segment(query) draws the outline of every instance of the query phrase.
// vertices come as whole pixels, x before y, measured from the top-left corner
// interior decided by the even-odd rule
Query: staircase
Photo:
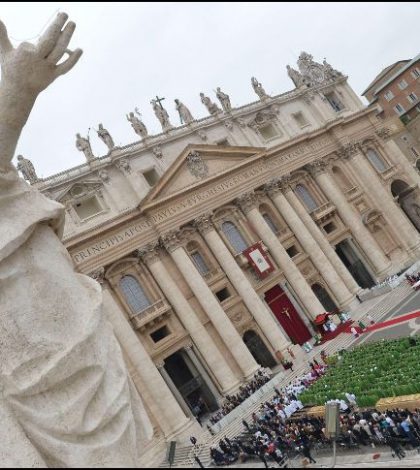
[[[207,431],[198,437],[198,445],[194,448],[190,446],[177,449],[175,461],[172,468],[190,468],[198,465],[194,462],[194,455],[198,455],[203,465],[207,467],[211,465],[210,452],[210,447],[217,446],[221,438],[227,437],[232,439],[242,434],[244,430],[242,420],[246,420],[249,423],[254,412],[258,412],[262,403],[270,400],[275,396],[274,388],[268,391],[262,396],[260,401],[248,409],[245,413],[214,436]],[[373,299],[360,305],[352,316],[352,320],[356,321],[362,318],[369,312],[376,322],[380,322],[383,316],[403,302],[412,291],[412,287],[404,283],[382,298]],[[307,355],[307,363],[305,363],[292,372],[288,371],[284,373],[284,378],[276,387],[280,389],[287,386],[296,378],[303,375],[309,371],[309,362],[317,356],[324,350],[328,356],[342,349],[348,349],[354,343],[358,342],[352,335],[346,334],[342,334],[333,340],[323,345],[317,347]],[[167,461],[161,464],[160,468],[168,468],[169,465]]]

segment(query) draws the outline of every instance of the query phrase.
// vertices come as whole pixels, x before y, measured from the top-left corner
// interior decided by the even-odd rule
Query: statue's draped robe
[[[0,175],[0,466],[59,467],[135,467],[139,456],[135,451],[150,434],[150,427],[141,402],[128,377],[120,348],[108,323],[103,316],[101,287],[89,277],[75,273],[69,256],[56,234],[63,222],[63,207],[32,188],[19,178],[13,167]]]

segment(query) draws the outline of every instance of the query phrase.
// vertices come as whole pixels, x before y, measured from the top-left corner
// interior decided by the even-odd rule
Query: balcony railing
[[[359,187],[357,186],[354,187],[345,192],[345,195],[348,201],[351,202],[359,196],[361,195],[361,191]]]
[[[327,202],[311,212],[311,215],[315,221],[319,221],[324,219],[328,217],[332,214],[333,214],[336,209],[334,205],[330,202]]]
[[[157,322],[161,320],[164,316],[168,314],[171,309],[170,305],[166,301],[161,299],[144,310],[135,315],[131,318],[131,322],[133,326],[136,330],[144,331],[145,327],[149,324],[153,322]]]
[[[381,173],[380,174],[382,178],[383,179],[387,181],[388,180],[395,176],[397,172],[397,168],[393,165],[391,166]]]

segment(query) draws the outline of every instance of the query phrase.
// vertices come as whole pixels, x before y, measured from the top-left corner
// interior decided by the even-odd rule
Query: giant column
[[[139,250],[139,254],[146,264],[166,297],[176,312],[178,317],[207,363],[218,384],[223,395],[229,394],[236,390],[240,385],[232,370],[207,331],[200,321],[187,300],[184,296],[179,288],[166,269],[160,258],[160,254],[155,245],[151,244]]]
[[[327,173],[327,164],[320,160],[309,165],[308,168],[317,183],[329,199],[336,207],[341,218],[354,235],[358,243],[364,251],[365,255],[369,258],[379,277],[385,276],[391,267],[391,262],[385,255],[370,232],[362,222],[361,217],[349,203],[341,191],[331,175]]]
[[[166,248],[194,294],[196,298],[206,313],[217,331],[235,359],[244,375],[245,379],[250,379],[260,367],[243,341],[240,335],[201,275],[183,247],[180,238],[180,233],[172,231],[163,236],[162,240]]]
[[[386,218],[390,221],[392,225],[398,232],[398,236],[408,250],[414,253],[420,249],[420,237],[416,229],[409,220],[400,207],[396,204],[390,191],[386,189],[382,184],[377,173],[367,159],[367,157],[363,152],[368,151],[363,146],[360,150],[357,145],[356,148],[351,147],[344,150],[343,154],[362,183],[364,191],[369,195],[372,200],[378,202]]]
[[[153,409],[155,417],[166,437],[170,439],[191,425],[191,420],[187,418],[177,401],[169,389],[143,345],[126,319],[123,311],[116,302],[107,285],[103,291],[104,303],[104,308],[107,318],[113,326],[114,332],[121,346],[124,350],[136,371],[145,385],[149,393],[155,400],[159,404],[166,404]]]
[[[283,356],[285,351],[291,344],[282,333],[278,323],[261,299],[227,247],[215,229],[208,214],[195,219],[194,224],[200,231],[211,250],[250,312],[275,351]]]
[[[286,181],[282,186],[285,196],[289,203],[297,214],[327,257],[334,268],[338,272],[348,288],[353,294],[357,294],[362,290],[346,267],[343,263],[330,243],[319,227],[305,208],[300,200]]]
[[[325,310],[302,274],[278,239],[262,216],[257,206],[254,193],[247,193],[238,198],[237,202],[251,223],[261,239],[267,246],[286,278],[313,319],[319,315],[325,313]]]
[[[308,229],[283,194],[278,180],[274,180],[266,186],[266,190],[272,199],[275,205],[298,240],[334,294],[339,303],[341,308],[348,308],[354,297],[345,284],[325,254]]]

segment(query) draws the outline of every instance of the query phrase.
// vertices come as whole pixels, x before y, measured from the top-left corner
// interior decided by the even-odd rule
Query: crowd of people
[[[302,408],[298,395],[325,373],[325,367],[312,364],[312,372],[294,382],[282,391],[276,390],[276,395],[271,401],[264,404],[258,414],[253,414],[251,423],[243,421],[246,432],[240,437],[231,440],[226,438],[220,441],[218,447],[211,448],[210,453],[214,464],[220,466],[229,465],[235,462],[243,463],[250,459],[257,459],[263,462],[267,469],[270,462],[274,462],[281,466],[285,465],[288,458],[300,457],[308,462],[316,463],[312,455],[313,449],[330,448],[331,442],[326,433],[326,426],[323,418],[307,416],[294,413]],[[340,447],[348,449],[360,448],[364,446],[389,446],[394,456],[400,459],[405,457],[405,448],[409,447],[420,451],[420,410],[395,410],[384,412],[373,410],[363,412],[358,410],[355,395],[348,393],[345,400],[340,400],[340,420],[341,432],[337,442]]]
[[[236,439],[231,440],[225,439],[220,441],[218,447],[212,447],[210,451],[213,463],[217,465],[229,465],[236,461],[245,462],[250,458],[256,456],[267,465],[267,460],[272,459],[280,465],[284,462],[285,454],[284,449],[278,445],[276,432],[283,432],[287,435],[286,428],[290,419],[295,413],[303,408],[303,404],[299,400],[299,395],[323,375],[327,367],[315,361],[310,364],[311,368],[310,372],[295,380],[282,390],[274,389],[275,397],[269,402],[264,403],[261,407],[260,412],[252,414],[252,423],[250,424],[244,420],[243,423],[249,436],[246,440]]]
[[[410,275],[406,274],[405,276],[408,283],[412,286],[413,286],[420,281],[420,273],[418,273],[416,274]],[[419,286],[415,288],[417,289],[415,290],[420,289],[420,286]]]
[[[258,390],[271,380],[271,376],[265,371],[260,370],[256,373],[254,377],[249,383],[245,385],[240,387],[238,392],[234,395],[230,396],[226,396],[225,400],[220,410],[210,418],[210,423],[213,425],[217,423],[241,404]]]

